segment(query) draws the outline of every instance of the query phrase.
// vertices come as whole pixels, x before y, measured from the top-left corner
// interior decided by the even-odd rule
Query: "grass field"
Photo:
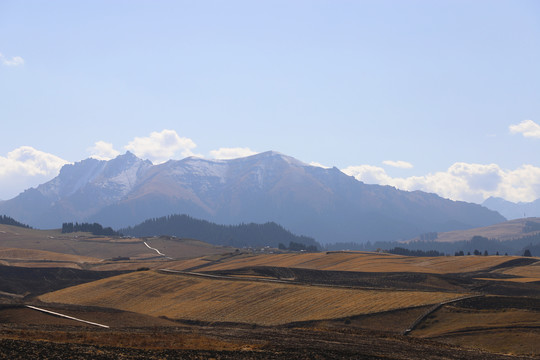
[[[300,350],[295,359],[307,359],[302,349],[309,347],[312,355],[324,352],[334,358],[355,358],[359,343],[363,341],[362,354],[369,354],[377,343],[388,341],[387,345],[377,347],[376,354],[388,358],[401,351],[402,358],[453,358],[458,351],[462,359],[508,358],[493,352],[525,355],[538,354],[540,338],[540,259],[509,256],[411,257],[380,253],[358,252],[283,253],[263,254],[252,251],[213,246],[194,240],[159,237],[140,239],[97,237],[90,234],[63,234],[54,230],[41,231],[0,225],[0,264],[4,264],[0,289],[0,324],[1,346],[15,346],[24,355],[31,346],[35,354],[48,347],[48,356],[53,357],[56,344],[72,343],[71,351],[84,344],[118,346],[127,349],[195,349],[210,357],[232,350],[234,359],[248,347],[249,357],[290,353],[292,348]],[[18,306],[29,301],[56,307],[66,314],[110,325],[112,329],[104,331],[41,314],[34,314],[25,309],[4,307]],[[470,293],[476,296],[436,308],[435,304],[459,298]],[[523,222],[505,224],[504,231],[521,231]],[[104,270],[133,270],[151,269],[121,274]],[[419,323],[408,336],[400,335],[413,324]],[[158,269],[186,270],[184,273],[166,273]],[[167,256],[161,256],[146,246],[145,242]],[[157,352],[151,358],[166,358],[165,353]],[[488,356],[478,351],[466,348],[482,349],[492,352]],[[202,353],[192,353],[195,359]]]
[[[516,219],[485,227],[463,230],[459,230],[441,233],[438,234],[437,241],[446,242],[465,241],[469,240],[474,236],[482,236],[489,239],[508,240],[518,238],[524,235],[524,231],[523,230],[527,221],[540,222],[540,218],[525,218],[521,219]],[[535,232],[527,233],[527,235],[534,234]],[[419,240],[419,238],[415,238],[414,240]]]
[[[420,328],[414,331],[414,336],[431,339],[457,345],[486,350],[499,353],[534,356],[540,353],[540,312],[512,309],[501,311],[488,311],[458,312],[454,309],[443,308],[430,317]]]
[[[84,268],[94,267],[98,270],[130,269],[134,270],[143,266],[151,267],[159,267],[160,262],[169,258],[180,259],[186,259],[223,254],[235,250],[231,248],[211,245],[197,240],[189,239],[180,239],[169,237],[155,237],[143,239],[133,238],[118,238],[102,236],[97,236],[87,233],[75,233],[63,234],[58,230],[35,230],[0,224],[0,263],[18,266],[42,267],[47,265],[39,262],[47,261],[54,262],[50,266],[81,268],[80,264],[85,263]],[[111,259],[120,257],[143,263],[124,262],[120,263]],[[147,247],[144,242],[167,256],[160,256],[153,250]]]
[[[61,290],[41,296],[41,301],[85,305],[91,305],[121,309],[156,316],[165,316],[170,318],[216,322],[233,322],[272,325],[308,320],[338,318],[408,307],[437,303],[462,296],[454,293],[409,291],[364,290],[246,281],[220,280],[181,275],[169,275],[148,271],[127,274]]]
[[[170,268],[184,270],[196,265],[204,265],[204,271],[227,270],[249,267],[261,266],[290,267],[323,270],[369,272],[412,272],[442,274],[479,271],[487,269],[518,257],[504,256],[423,257],[410,257],[397,255],[362,252],[319,252],[321,253],[270,254],[247,256],[241,256],[221,262],[210,262],[202,259],[197,262],[193,260],[184,263],[180,262],[170,266]]]
[[[39,260],[67,261],[76,262],[95,262],[101,260],[96,258],[68,254],[56,253],[48,251],[28,249],[8,248],[0,248],[0,259],[5,260],[22,260],[26,261]]]

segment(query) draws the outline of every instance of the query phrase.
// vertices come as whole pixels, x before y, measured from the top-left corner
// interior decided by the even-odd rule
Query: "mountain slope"
[[[139,178],[140,174],[152,166],[151,162],[141,160],[131,153],[127,153],[109,161],[98,160],[90,158],[77,163],[63,166],[59,175],[50,181],[37,187],[26,190],[13,199],[0,203],[0,211],[19,219],[38,228],[59,228],[63,222],[84,220],[104,207],[121,199],[131,191]]]
[[[186,215],[171,215],[169,216],[146,220],[142,223],[135,226],[118,230],[125,235],[140,237],[158,236],[163,234],[175,236],[181,238],[197,239],[215,245],[223,245],[237,247],[260,247],[269,246],[277,248],[280,243],[286,246],[293,242],[320,249],[320,245],[311,238],[303,236],[298,236],[291,233],[275,223],[256,224],[252,223],[248,224],[232,225],[219,225],[207,221],[196,219]]]
[[[516,219],[530,217],[540,217],[540,198],[532,202],[524,202],[514,203],[501,198],[490,197],[484,201],[482,205],[492,210],[497,211],[508,219]]]
[[[433,194],[401,191],[392,187],[364,184],[334,168],[326,169],[307,165],[291,157],[275,152],[267,152],[247,157],[230,160],[209,160],[192,157],[177,161],[173,160],[157,165],[152,165],[128,153],[108,162],[89,159],[64,167],[58,177],[34,189],[28,190],[13,199],[0,204],[0,213],[5,213],[33,226],[44,227],[59,227],[63,221],[95,221],[107,226],[124,227],[136,224],[150,218],[180,213],[223,224],[276,222],[292,232],[312,237],[321,242],[351,241],[362,242],[367,241],[407,239],[429,231],[445,231],[490,225],[505,220],[502,216],[479,205],[448,200]]]

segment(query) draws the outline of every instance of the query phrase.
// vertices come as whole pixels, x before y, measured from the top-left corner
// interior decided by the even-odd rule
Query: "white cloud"
[[[69,162],[52,154],[43,152],[35,149],[29,146],[22,146],[8,153],[6,157],[0,156],[0,198],[5,199],[11,198],[15,196],[24,189],[38,185],[56,176],[62,166]]]
[[[351,166],[341,170],[346,174],[350,175],[361,181],[368,183],[394,186],[399,189],[411,191],[418,190],[435,193],[443,197],[458,200],[481,202],[491,196],[501,197],[511,201],[532,201],[540,197],[540,168],[530,165],[523,165],[517,169],[509,170],[501,169],[497,164],[473,164],[460,162],[452,165],[444,172],[431,173],[421,176],[414,176],[403,178],[389,176],[383,168],[369,165]]]
[[[109,160],[114,158],[120,154],[120,152],[114,149],[112,143],[108,143],[104,141],[97,141],[94,145],[86,150],[91,153],[90,157],[100,160]]]
[[[525,137],[540,138],[540,125],[531,120],[525,120],[520,123],[516,125],[510,125],[509,128],[510,132],[514,134],[516,133],[520,133]]]
[[[220,148],[217,150],[211,150],[209,153],[211,158],[218,159],[232,159],[250,156],[256,154],[256,152],[246,147],[245,148],[237,147],[235,148]]]
[[[392,182],[392,178],[388,175],[386,173],[384,169],[380,167],[369,165],[361,165],[357,166],[350,166],[342,170],[345,174],[356,177],[356,179],[366,183],[373,184],[388,185]]]
[[[0,61],[3,65],[8,66],[17,66],[22,65],[24,64],[24,60],[23,58],[19,56],[15,56],[10,59],[6,58],[3,54],[0,53]]]
[[[404,169],[408,169],[413,168],[413,165],[411,163],[404,161],[399,161],[385,160],[387,161],[383,161],[383,164],[393,167]]]
[[[191,151],[197,146],[190,138],[181,137],[173,130],[169,130],[165,129],[160,132],[153,132],[147,137],[137,137],[126,145],[124,149],[131,151],[137,156],[144,159],[148,159],[155,163],[162,163],[172,158],[179,153],[182,157],[186,157],[196,155]]]

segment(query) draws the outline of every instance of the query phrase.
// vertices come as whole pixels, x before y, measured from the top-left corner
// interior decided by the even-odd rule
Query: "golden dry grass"
[[[261,266],[289,267],[326,270],[369,272],[406,272],[437,273],[441,274],[467,272],[485,270],[517,257],[489,256],[438,257],[410,257],[397,255],[362,252],[332,252],[322,253],[304,253],[268,254],[245,257],[233,258],[227,261],[212,264],[203,268],[204,271],[219,270],[228,270],[246,267]],[[181,270],[186,269],[196,264],[206,264],[202,261],[190,260],[189,263],[180,262],[175,264],[170,268]]]
[[[502,331],[496,330],[477,333],[454,335],[442,338],[437,338],[437,340],[463,347],[478,349],[491,352],[522,356],[530,356],[537,359],[540,354],[540,332],[534,330],[518,329],[514,329],[510,331]]]
[[[298,321],[338,318],[421,305],[432,304],[462,296],[464,294],[445,293],[439,292],[363,290],[248,281],[219,280],[181,275],[167,275],[150,271],[127,274],[65,289],[40,296],[41,301],[116,308],[156,316],[166,316],[170,318],[209,321],[236,322],[272,325]]]
[[[8,261],[17,260],[23,260],[30,261],[35,260],[42,261],[42,260],[63,262],[84,263],[91,263],[100,261],[100,259],[91,257],[59,253],[41,250],[28,249],[0,248],[0,259]]]
[[[540,313],[533,311],[518,309],[496,310],[492,311],[486,310],[457,311],[454,309],[443,308],[435,313],[430,319],[426,320],[424,324],[414,331],[414,336],[425,337],[435,337],[466,330],[473,330],[483,328],[520,327],[540,327]]]
[[[535,311],[519,309],[495,310],[472,310],[457,309],[450,307],[445,307],[435,313],[416,329],[412,334],[419,337],[430,338],[457,345],[482,349],[487,351],[523,355],[540,353],[540,337],[540,313]]]
[[[0,243],[3,248],[45,251],[60,254],[54,258],[45,260],[65,261],[63,254],[98,259],[111,259],[117,257],[128,257],[133,260],[147,261],[147,259],[159,257],[157,253],[144,245],[144,240],[152,247],[156,248],[169,257],[179,259],[185,259],[213,255],[217,255],[233,251],[232,248],[211,245],[197,240],[166,238],[132,239],[104,237],[95,236],[88,233],[75,233],[63,234],[58,230],[35,230],[0,224]],[[37,260],[35,253],[28,252],[28,258],[21,257],[18,259],[31,260]]]
[[[540,278],[540,260],[539,262],[528,265],[510,268],[503,271],[506,274],[519,276],[531,278]]]
[[[529,221],[540,222],[540,218],[525,218],[521,219],[517,219],[485,227],[464,230],[460,230],[441,233],[438,234],[437,241],[446,242],[451,242],[469,240],[476,235],[485,237],[491,239],[508,240],[520,237],[524,235],[523,230],[526,222]],[[534,234],[536,232],[531,232],[526,235]],[[419,238],[415,238],[414,240],[419,240]]]

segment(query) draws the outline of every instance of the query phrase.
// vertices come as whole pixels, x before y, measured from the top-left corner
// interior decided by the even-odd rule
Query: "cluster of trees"
[[[425,251],[421,250],[411,250],[401,247],[395,247],[395,248],[388,250],[384,250],[384,252],[400,255],[409,256],[426,257],[445,256],[445,254],[441,252],[439,252],[435,250],[429,250]]]
[[[0,217],[0,224],[16,226],[20,227],[27,228],[31,229],[31,227],[25,224],[21,223],[14,219],[8,216],[4,215],[3,215],[1,216]]]
[[[104,228],[101,224],[97,223],[77,223],[70,222],[68,223],[62,223],[62,233],[83,232],[89,232],[94,235],[113,236],[123,236],[120,232],[115,231],[110,227],[106,227]]]
[[[482,252],[476,249],[475,248],[472,255],[478,256],[482,255],[484,256],[488,256],[489,254],[487,250],[484,250],[484,251],[483,255]],[[465,252],[462,250],[455,252],[455,256],[465,256]],[[471,254],[470,250],[468,253],[467,251],[467,256],[470,256]],[[497,251],[495,255],[499,256],[500,255],[498,251]],[[505,253],[505,256],[509,255],[507,254],[509,253]]]
[[[281,243],[278,244],[278,248],[282,250],[296,251],[298,252],[302,251],[309,252],[317,252],[318,250],[317,246],[313,245],[307,245],[300,243],[298,243],[291,241],[288,247]]]
[[[401,248],[413,251],[422,251],[424,252],[435,251],[446,254],[454,254],[458,256],[477,253],[477,255],[490,254],[502,254],[523,255],[525,250],[529,250],[533,254],[540,254],[540,232],[529,235],[525,235],[521,237],[503,241],[496,239],[491,239],[481,236],[473,236],[470,240],[466,240],[453,242],[442,242],[434,240],[426,241],[396,242],[379,242],[353,243],[355,242],[326,244],[323,250],[332,251],[347,250],[370,251],[375,251],[378,249],[384,249]],[[534,229],[538,223],[530,222],[527,229]],[[435,233],[425,233],[433,235],[424,235],[425,238],[433,237]],[[480,253],[479,249],[483,249],[483,253]]]
[[[292,242],[303,245],[307,248],[313,246],[320,249],[320,245],[312,238],[293,234],[279,225],[273,222],[262,224],[219,225],[205,220],[196,219],[186,215],[170,215],[162,217],[149,219],[140,224],[133,227],[125,228],[118,230],[124,234],[137,237],[167,235],[175,236],[181,238],[190,238],[199,240],[218,245],[225,245],[237,247],[262,247],[266,246],[277,247],[280,242],[284,244]]]

